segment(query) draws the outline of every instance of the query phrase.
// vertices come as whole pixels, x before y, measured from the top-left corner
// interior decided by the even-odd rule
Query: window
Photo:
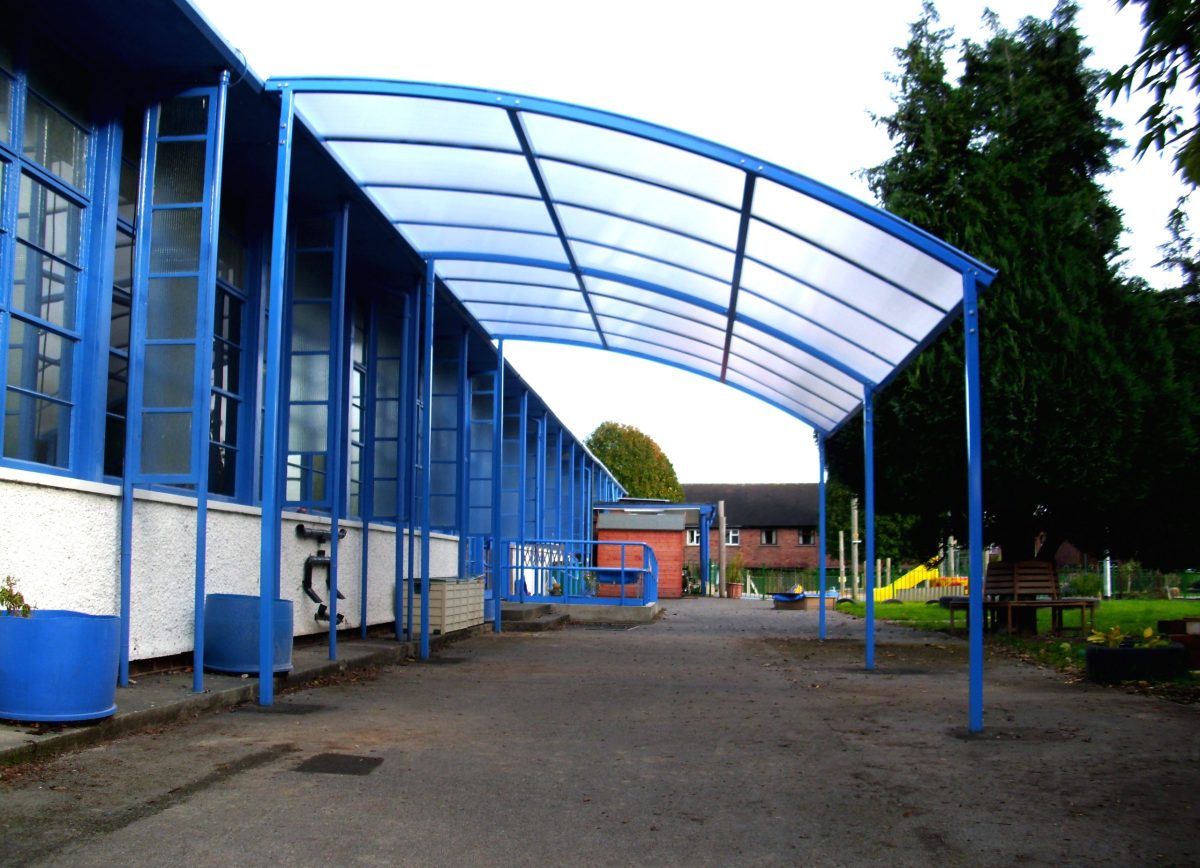
[[[798,532],[798,545],[810,546],[816,544],[816,533],[815,528],[809,527],[801,527]]]
[[[735,546],[740,545],[740,528],[732,528],[726,527],[726,545]]]
[[[363,458],[366,444],[364,402],[367,378],[367,337],[365,317],[362,309],[356,307],[352,316],[351,349],[351,371],[350,382],[351,396],[349,426],[349,496],[348,515],[362,517],[363,472]]]
[[[690,527],[686,529],[686,545],[691,546],[698,546],[700,543],[700,528]]]
[[[244,401],[243,374],[243,361],[245,357],[246,298],[243,290],[245,282],[245,250],[241,234],[228,216],[222,218],[219,242],[213,335],[212,384],[210,412],[209,492],[234,497],[237,493],[239,458],[238,436]]]
[[[16,216],[13,225],[0,221],[0,252],[11,259],[11,288],[0,287],[0,310],[8,297],[6,367],[2,457],[62,468],[70,466],[70,434],[75,408],[73,361],[81,341],[78,312],[83,303],[85,248],[90,203],[86,196],[91,133],[45,99],[20,76],[12,79],[0,69],[0,111],[5,116],[0,131],[0,202],[15,202],[15,209],[1,209],[0,214]],[[24,107],[14,118],[9,116],[13,106]]]
[[[760,532],[760,544],[764,546],[774,546],[778,545],[777,529],[762,529]]]

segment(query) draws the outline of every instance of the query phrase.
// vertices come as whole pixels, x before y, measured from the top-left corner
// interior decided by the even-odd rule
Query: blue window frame
[[[458,401],[458,353],[459,339],[455,337],[435,340],[435,357],[433,366],[431,436],[431,525],[436,528],[452,532],[456,529],[457,517]]]
[[[402,323],[394,317],[380,315],[374,322],[376,348],[373,404],[372,470],[372,517],[393,521],[397,520],[401,460],[401,390],[404,367],[404,348]]]
[[[0,71],[0,255],[0,368],[5,383],[2,458],[67,470],[72,466],[72,424],[78,419],[74,361],[82,346],[82,310],[87,300],[87,267],[90,233],[93,132],[42,95],[22,71]]]
[[[247,473],[244,467],[246,450],[242,444],[249,437],[244,431],[247,419],[251,417],[247,409],[247,359],[252,358],[249,344],[250,302],[247,281],[253,270],[247,267],[249,257],[240,224],[226,213],[222,218],[219,242],[213,325],[212,387],[210,408],[209,457],[209,493],[232,497],[242,494]]]

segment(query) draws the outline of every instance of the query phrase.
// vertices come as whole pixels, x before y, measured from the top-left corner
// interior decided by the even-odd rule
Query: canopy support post
[[[978,299],[975,273],[965,273],[963,277],[964,343],[966,394],[968,476],[969,601],[969,728],[972,733],[983,730],[983,608],[984,550],[982,488],[982,435],[980,381]]]
[[[818,525],[819,598],[819,639],[823,641],[827,638],[826,593],[827,586],[826,557],[826,470],[825,437],[824,433],[818,433],[817,440],[819,463],[818,494],[819,502]]]
[[[434,311],[436,280],[435,263],[432,259],[427,261],[424,295],[422,350],[421,394],[424,411],[422,422],[420,460],[422,470],[421,487],[421,603],[419,655],[421,660],[428,660],[430,655],[430,618],[429,611],[431,574],[431,447],[432,425],[432,374],[434,350],[433,341]]]
[[[875,667],[874,653],[875,627],[875,591],[873,577],[875,550],[874,429],[873,391],[868,385],[864,388],[863,409],[865,523],[865,566],[864,585],[866,601],[865,626],[865,668],[872,671]]]
[[[502,581],[507,580],[503,573],[503,548],[501,541],[503,530],[502,506],[503,500],[503,460],[504,392],[504,340],[497,341],[497,355],[493,391],[493,444],[491,489],[492,499],[491,513],[492,525],[492,576],[493,630],[497,633],[502,632]]]

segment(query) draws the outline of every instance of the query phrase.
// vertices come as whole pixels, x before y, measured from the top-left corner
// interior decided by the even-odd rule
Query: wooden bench
[[[1054,563],[1047,561],[1027,560],[1016,562],[992,562],[988,566],[984,587],[984,602],[985,628],[994,632],[1000,630],[1002,620],[1006,633],[1022,632],[1037,634],[1037,609],[1049,609],[1051,614],[1051,631],[1056,634],[1065,631],[1064,612],[1074,610],[1080,613],[1079,630],[1081,634],[1094,628],[1095,611],[1099,604],[1099,599],[1080,597],[1061,598]],[[950,612],[950,630],[954,629],[956,611],[968,609],[968,600],[964,598],[943,598],[942,603]]]

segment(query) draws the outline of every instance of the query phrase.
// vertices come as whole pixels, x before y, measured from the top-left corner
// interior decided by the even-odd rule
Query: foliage
[[[655,441],[635,427],[608,421],[598,426],[587,438],[586,445],[598,459],[602,461],[626,490],[628,497],[658,499],[674,502],[683,502],[684,494],[672,464]]]
[[[1162,647],[1170,644],[1168,639],[1159,635],[1152,627],[1146,627],[1140,634],[1124,632],[1119,625],[1115,625],[1106,631],[1094,630],[1087,638],[1087,643],[1110,648],[1127,647],[1147,648]]]
[[[1086,66],[1089,53],[1074,25],[1075,6],[1061,2],[1047,21],[1027,17],[1011,32],[990,15],[987,39],[962,44],[963,73],[957,82],[948,82],[946,57],[953,33],[938,29],[932,4],[912,27],[910,43],[896,52],[901,63],[894,114],[879,119],[897,146],[892,157],[865,173],[882,206],[998,268],[1000,274],[981,300],[984,492],[988,539],[1011,551],[1027,551],[1037,532],[1046,532],[1050,553],[1066,538],[1086,551],[1135,556],[1162,566],[1200,556],[1200,543],[1192,533],[1181,533],[1178,488],[1200,465],[1199,415],[1191,392],[1196,370],[1184,367],[1172,346],[1171,317],[1181,313],[1144,286],[1119,277],[1121,218],[1100,182],[1119,143],[1098,106],[1102,75]],[[949,532],[966,542],[966,476],[962,333],[960,322],[931,345],[876,401],[877,513],[918,515],[906,532],[924,555]],[[857,489],[863,476],[861,426],[850,425],[827,441],[831,473]]]
[[[31,605],[27,603],[21,592],[17,590],[14,577],[7,575],[0,589],[0,608],[8,615],[18,615],[22,617],[29,617],[32,609]]]
[[[1111,73],[1105,81],[1105,88],[1114,99],[1123,92],[1127,95],[1135,88],[1150,95],[1152,102],[1141,118],[1144,133],[1135,148],[1139,157],[1152,147],[1158,150],[1177,145],[1174,157],[1177,170],[1192,187],[1200,184],[1200,101],[1191,109],[1191,120],[1185,120],[1183,108],[1173,104],[1175,89],[1182,84],[1195,94],[1200,94],[1200,0],[1116,0],[1117,7],[1122,9],[1133,3],[1142,7],[1143,42],[1133,61]]]
[[[726,584],[744,584],[746,572],[745,562],[741,551],[738,551],[733,558],[726,566]]]

